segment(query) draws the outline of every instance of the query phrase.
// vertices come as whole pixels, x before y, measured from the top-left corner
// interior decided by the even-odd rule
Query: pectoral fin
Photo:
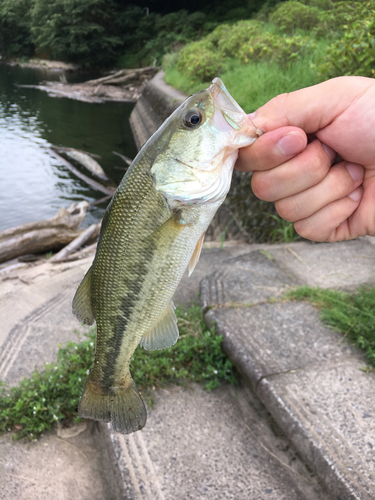
[[[170,347],[176,343],[179,333],[177,325],[177,319],[174,312],[175,307],[172,301],[170,303],[156,325],[149,330],[141,339],[140,346],[147,350],[157,350]]]
[[[93,324],[95,320],[95,316],[92,308],[91,301],[91,280],[92,268],[90,268],[78,288],[75,294],[72,305],[73,313],[82,323],[89,325]]]
[[[154,231],[143,241],[146,242],[150,240],[156,240],[160,243],[166,242],[173,240],[177,236],[184,230],[185,225],[179,222],[180,217],[180,213],[176,213],[162,224]]]
[[[195,248],[189,263],[188,268],[188,276],[190,277],[193,272],[200,257],[203,245],[203,244],[205,233],[203,233],[198,242]]]

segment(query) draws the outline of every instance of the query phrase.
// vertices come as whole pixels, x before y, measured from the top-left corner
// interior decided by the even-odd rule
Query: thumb
[[[326,127],[350,106],[352,102],[362,94],[371,83],[367,77],[348,77],[335,78],[317,85],[288,93],[279,95],[272,99],[250,116],[255,126],[266,132],[285,126],[295,126],[304,130],[307,134],[314,133]]]

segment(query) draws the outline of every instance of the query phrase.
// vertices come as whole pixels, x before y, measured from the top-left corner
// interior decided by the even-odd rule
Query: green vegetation
[[[59,59],[80,64],[84,66],[116,66],[133,67],[151,65],[155,60],[160,65],[162,56],[168,52],[181,49],[189,41],[196,40],[212,31],[219,23],[239,20],[248,18],[262,6],[263,2],[259,0],[245,3],[241,0],[228,0],[224,6],[217,0],[208,0],[202,3],[195,0],[185,0],[184,5],[185,9],[181,10],[180,4],[171,1],[159,0],[148,1],[142,0],[134,0],[130,4],[121,0],[0,0],[0,54],[3,58],[39,56],[51,59]],[[266,5],[274,5],[277,0],[266,0]]]
[[[15,440],[24,436],[33,441],[43,432],[51,428],[54,422],[66,422],[77,418],[77,409],[85,381],[93,364],[95,335],[93,328],[86,335],[86,339],[78,343],[69,342],[65,347],[59,349],[57,363],[46,364],[43,371],[35,370],[31,377],[23,379],[18,386],[11,388],[3,385],[0,389],[0,431],[13,431]],[[221,348],[222,338],[215,334],[214,328],[208,329],[204,322],[203,315],[200,307],[192,306],[187,312],[180,308],[176,309],[180,333],[180,337],[175,346],[165,350],[149,352],[139,348],[135,352],[131,365],[131,373],[138,387],[144,395],[150,399],[153,389],[169,383],[181,383],[186,380],[201,383],[208,389],[216,387],[220,382],[237,383],[236,372],[233,365]]]
[[[343,333],[347,339],[358,347],[366,352],[366,357],[370,367],[375,368],[375,288],[367,288],[363,287],[353,294],[349,294],[333,290],[306,287],[302,287],[288,293],[286,298],[296,300],[307,300],[317,307],[321,310],[320,316],[323,322],[330,327],[335,330]]]

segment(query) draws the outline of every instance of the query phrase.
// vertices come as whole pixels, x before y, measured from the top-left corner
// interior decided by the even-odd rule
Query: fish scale
[[[245,113],[231,97],[220,80],[215,79],[211,87],[188,98],[166,121],[144,146],[125,175],[105,213],[94,262],[77,291],[73,301],[73,311],[81,321],[90,325],[96,318],[97,328],[95,361],[85,386],[79,409],[79,416],[112,422],[112,428],[123,433],[135,432],[146,424],[147,412],[129,371],[131,359],[138,344],[149,350],[171,347],[178,339],[178,331],[172,297],[188,265],[191,273],[199,257],[205,231],[227,194],[238,147],[250,145],[259,134]]]

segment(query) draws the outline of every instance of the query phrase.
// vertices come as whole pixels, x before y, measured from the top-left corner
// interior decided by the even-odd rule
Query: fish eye
[[[196,109],[191,109],[185,114],[183,118],[183,122],[184,126],[191,129],[191,128],[195,128],[199,126],[202,122],[203,118],[203,116],[200,110]]]

